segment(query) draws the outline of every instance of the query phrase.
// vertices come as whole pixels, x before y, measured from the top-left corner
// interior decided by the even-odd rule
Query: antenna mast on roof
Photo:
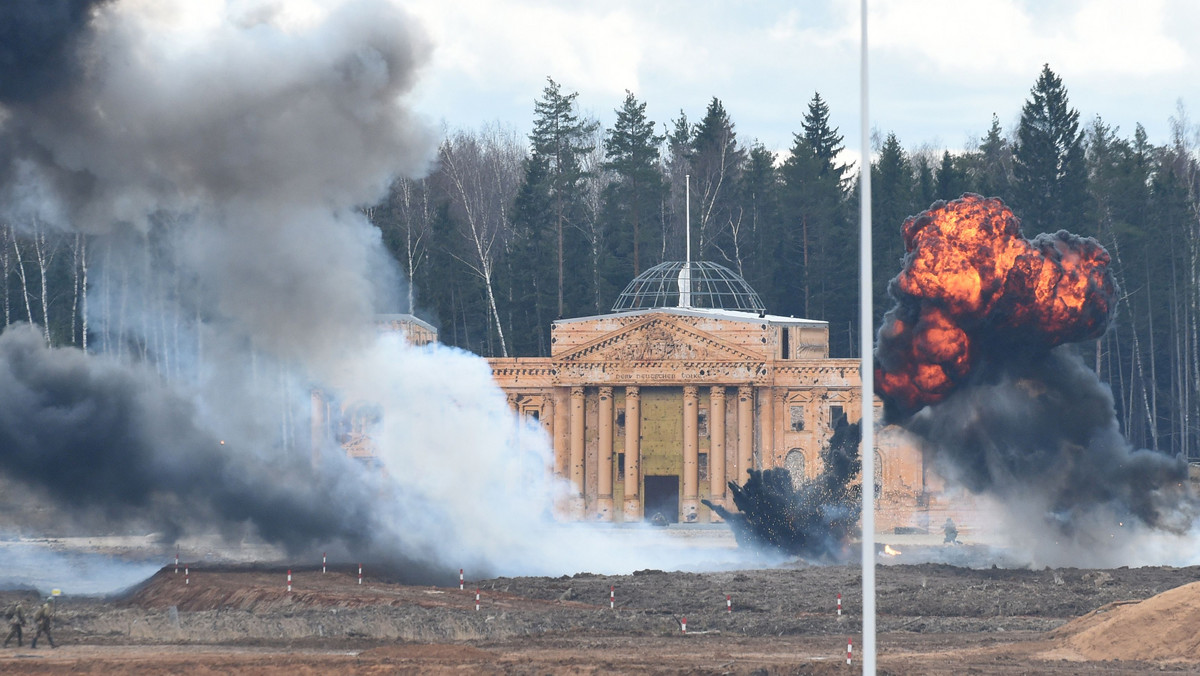
[[[679,273],[678,279],[679,289],[679,296],[678,307],[685,308],[691,308],[691,287],[690,262],[691,257],[690,236],[690,174],[685,174],[685,246],[686,254],[685,263]]]

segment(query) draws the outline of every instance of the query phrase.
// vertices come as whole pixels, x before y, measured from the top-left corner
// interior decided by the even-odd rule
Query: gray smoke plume
[[[423,171],[432,152],[432,133],[403,104],[428,45],[401,10],[389,2],[355,1],[296,15],[286,3],[145,3],[19,2],[0,11],[4,78],[0,94],[0,219],[18,230],[53,229],[87,235],[91,255],[90,314],[94,355],[72,348],[50,349],[29,327],[13,326],[0,335],[0,471],[44,490],[63,507],[120,521],[137,518],[173,535],[193,528],[239,531],[249,523],[260,537],[293,550],[338,541],[359,552],[371,546],[367,533],[379,527],[374,501],[396,489],[337,453],[325,453],[314,466],[304,431],[310,387],[336,380],[344,358],[374,341],[371,319],[398,291],[399,275],[358,206],[375,202],[395,177]],[[424,506],[423,515],[436,521],[437,506]]]

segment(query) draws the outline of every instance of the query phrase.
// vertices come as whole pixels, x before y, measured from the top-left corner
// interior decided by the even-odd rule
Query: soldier
[[[957,538],[958,530],[952,518],[948,517],[943,527],[945,535],[944,543],[953,544],[957,542]]]
[[[50,631],[51,621],[54,611],[51,602],[52,599],[48,598],[46,602],[37,610],[33,618],[37,631],[31,643],[31,647],[35,649],[38,640],[44,633],[52,648],[56,648]]]
[[[10,630],[4,642],[4,647],[7,648],[9,641],[15,636],[18,643],[18,647],[23,647],[23,637],[24,609],[19,599],[13,605],[9,607],[6,613],[6,618],[9,620]]]

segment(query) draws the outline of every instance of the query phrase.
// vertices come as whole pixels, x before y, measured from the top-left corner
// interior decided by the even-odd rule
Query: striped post
[[[475,595],[475,610],[478,611],[480,610],[480,590],[477,588]]]
[[[174,570],[174,574],[178,574],[179,562],[179,551],[177,547],[177,551],[175,557]]]
[[[839,592],[837,595],[837,615],[840,617],[842,614],[842,596]]]
[[[358,584],[360,585],[362,584],[363,576],[363,567],[361,563],[360,563],[358,567]]]
[[[185,585],[189,585],[190,583],[190,577],[189,568],[186,564],[185,567]]]
[[[684,634],[688,633],[687,632],[687,620],[685,616],[681,618],[681,632]]]
[[[610,609],[615,609],[615,586],[610,585]]]
[[[852,642],[852,638],[848,638],[846,658],[846,664],[851,666],[852,660],[853,651]]]
[[[464,590],[465,589],[464,582],[464,573],[463,569],[460,568],[460,574],[459,578],[460,582],[460,590]]]
[[[291,593],[292,589],[292,571],[289,569],[287,572],[287,592]]]
[[[326,567],[327,559],[326,554],[327,553],[323,552],[322,561],[322,574],[326,574]]]
[[[732,608],[731,595],[727,594],[726,596],[727,608],[727,613],[731,613],[732,612]]]

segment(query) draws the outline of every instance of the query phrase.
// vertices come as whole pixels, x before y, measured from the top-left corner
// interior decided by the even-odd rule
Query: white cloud
[[[1185,50],[1170,33],[1170,8],[1166,0],[1149,0],[1135,4],[1122,0],[1080,0],[1050,7],[1018,0],[983,0],[972,2],[953,0],[877,0],[871,8],[871,39],[873,48],[904,57],[910,55],[946,74],[998,74],[1026,76],[1048,61],[1055,68],[1079,76],[1106,75],[1151,75],[1182,70],[1187,61]]]

